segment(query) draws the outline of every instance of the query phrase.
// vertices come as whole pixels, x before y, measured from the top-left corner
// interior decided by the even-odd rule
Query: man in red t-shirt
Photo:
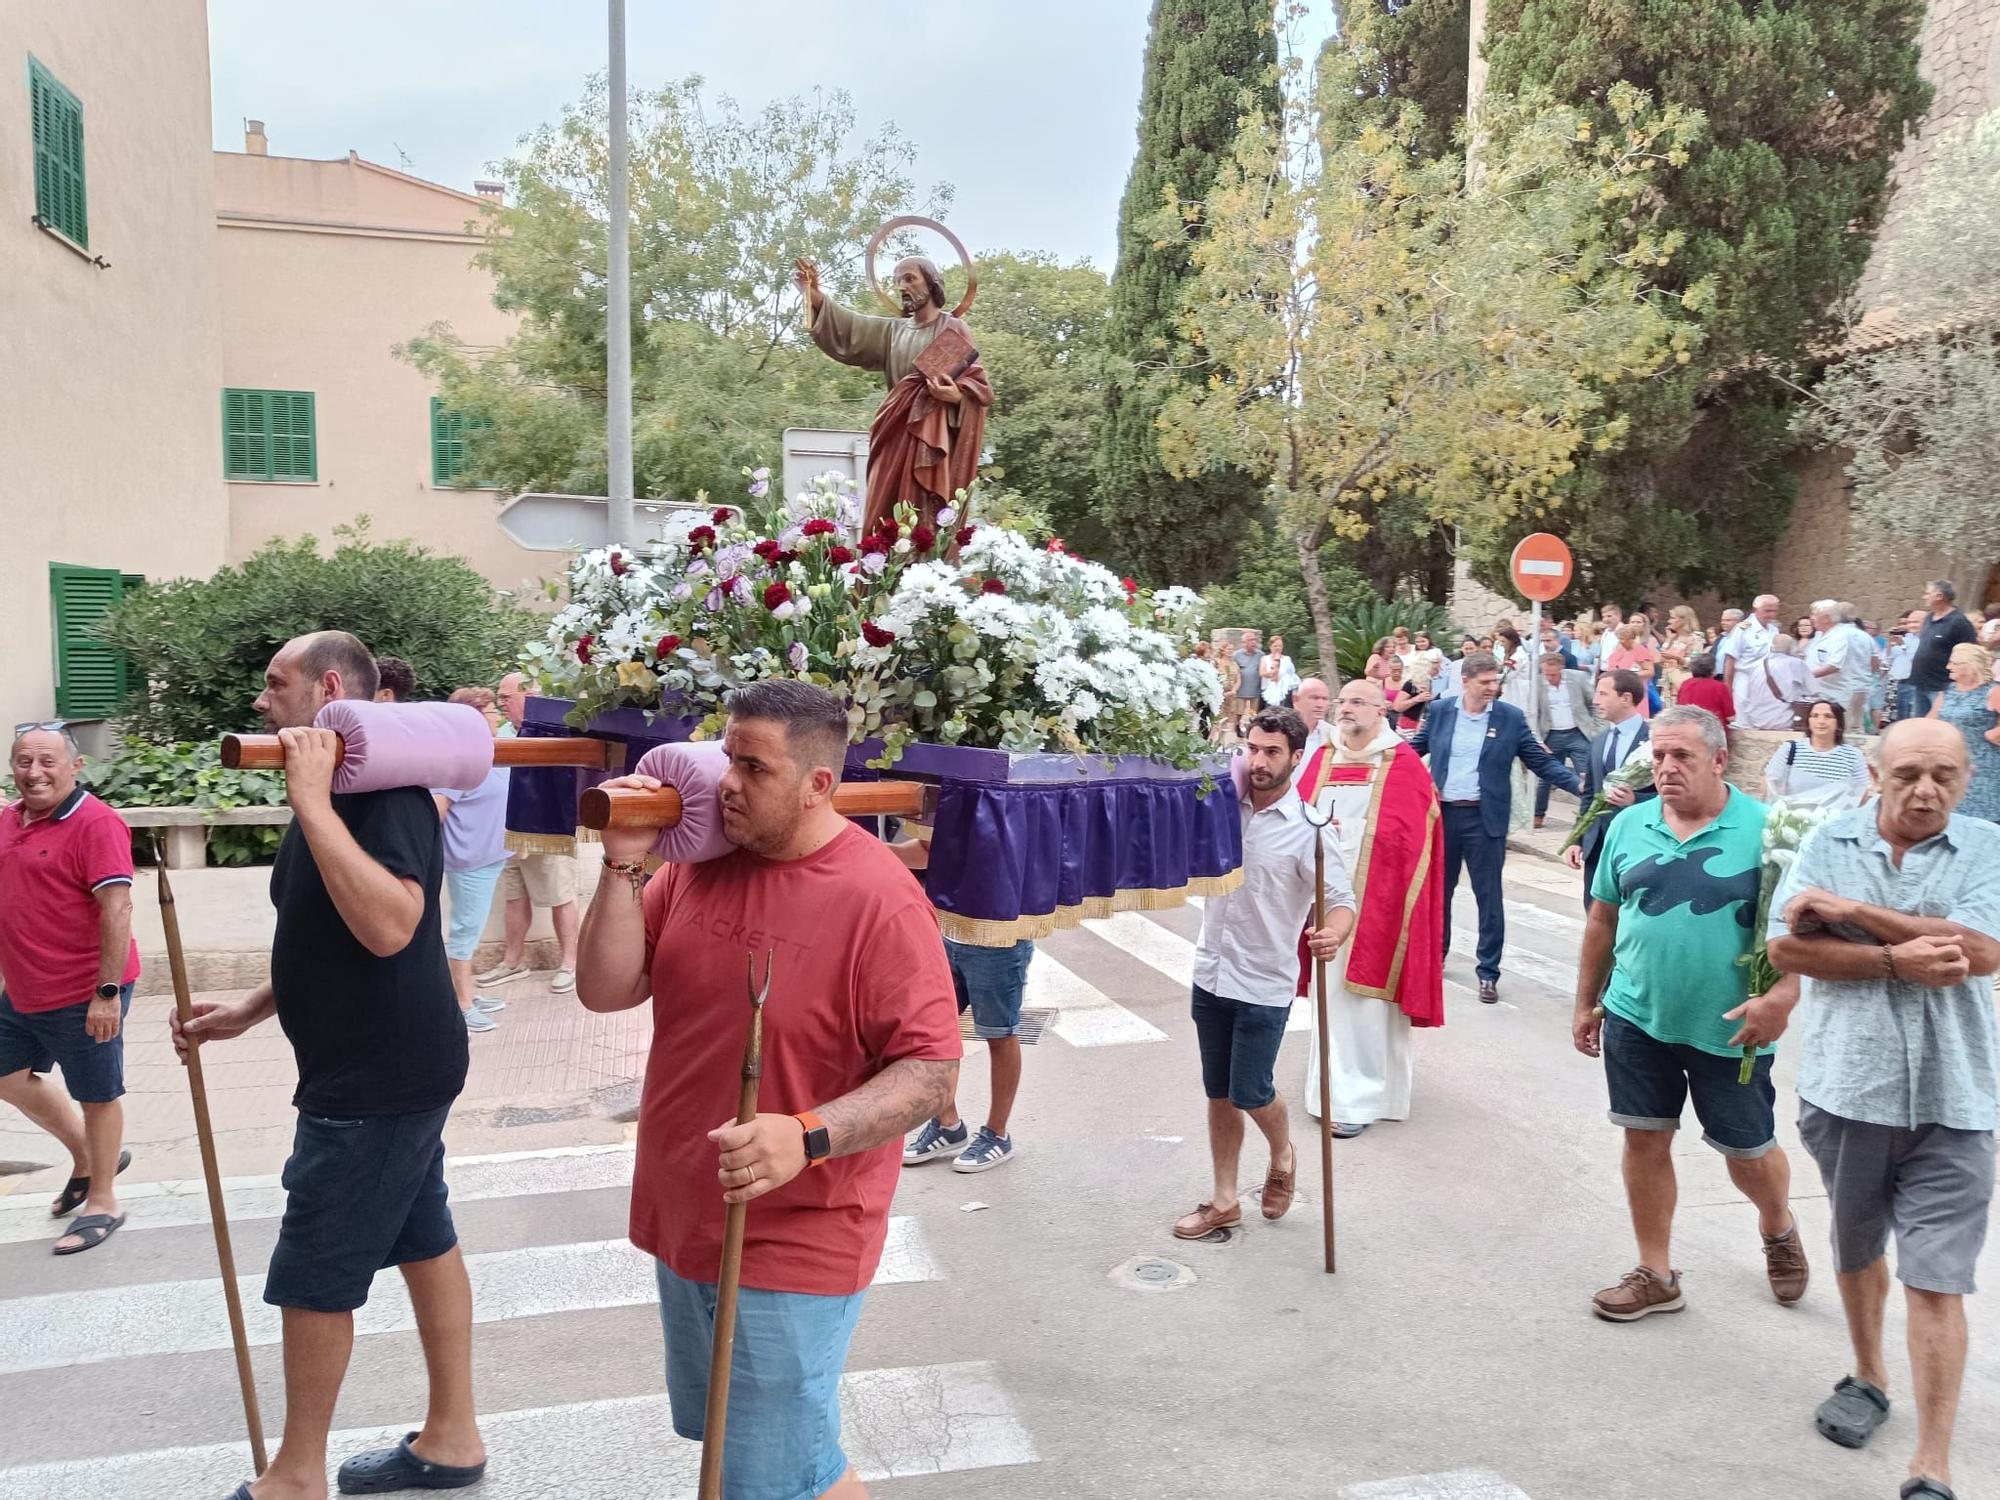
[[[56,1218],[83,1209],[52,1248],[59,1256],[95,1248],[123,1224],[114,1179],[131,1158],[122,1152],[122,1025],[141,966],[131,932],[133,866],[130,830],[117,813],[77,784],[83,761],[72,737],[60,724],[21,725],[12,743],[9,765],[22,799],[0,810],[0,1098],[58,1139],[71,1153],[74,1173],[52,1206]],[[58,1064],[82,1115],[38,1076]]]
[[[702,1437],[726,1202],[749,1202],[723,1470],[727,1500],[865,1496],[839,1445],[838,1379],[860,1305],[881,1255],[904,1134],[950,1103],[962,1050],[953,985],[935,915],[923,891],[892,851],[832,810],[848,738],[847,706],[834,694],[800,681],[772,680],[739,689],[728,698],[727,769],[719,788],[725,833],[736,851],[706,863],[672,866],[645,880],[651,830],[605,829],[603,877],[581,930],[576,992],[588,1009],[611,1012],[655,998],[655,1033],[641,1108],[631,1211],[631,1240],[657,1259],[674,1430],[690,1440]],[[746,954],[761,972],[772,954],[758,1117],[746,1127],[733,1123],[750,1014]],[[606,785],[658,787],[652,777],[628,776]]]

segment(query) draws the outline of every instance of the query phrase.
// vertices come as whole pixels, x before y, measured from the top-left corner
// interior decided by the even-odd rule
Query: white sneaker
[[[531,971],[522,963],[507,963],[504,959],[487,972],[475,976],[475,983],[482,988],[494,987],[525,976]]]
[[[508,1003],[506,1000],[488,996],[480,995],[475,997],[473,1004],[474,1009],[490,1014],[506,1009]]]
[[[553,973],[549,982],[551,991],[555,993],[569,993],[575,989],[575,977],[573,971],[567,968],[558,968]]]
[[[497,1029],[497,1022],[488,1014],[476,1006],[462,1013],[467,1032],[487,1032]]]

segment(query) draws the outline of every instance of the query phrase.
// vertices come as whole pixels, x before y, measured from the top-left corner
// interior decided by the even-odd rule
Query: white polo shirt
[[[1244,854],[1242,884],[1233,892],[1207,899],[1194,963],[1194,983],[1219,998],[1288,1008],[1297,993],[1299,935],[1310,923],[1315,892],[1315,838],[1325,846],[1327,909],[1357,909],[1337,836],[1331,827],[1317,831],[1308,820],[1297,792],[1288,788],[1276,802],[1255,813],[1247,794],[1239,800]]]

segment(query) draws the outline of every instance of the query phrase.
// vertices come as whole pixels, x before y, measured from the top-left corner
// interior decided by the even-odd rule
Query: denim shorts
[[[457,1243],[444,1177],[442,1131],[450,1110],[450,1106],[416,1113],[342,1118],[299,1112],[293,1150],[282,1175],[287,1199],[263,1297],[271,1305],[325,1312],[351,1311],[365,1303],[376,1271],[433,1259],[450,1251]]]
[[[449,915],[444,948],[449,958],[464,961],[472,960],[489,916],[496,888],[509,862],[504,859],[483,867],[444,872],[449,899]]]
[[[960,1010],[971,1009],[976,1036],[986,1039],[1009,1037],[1019,1033],[1028,967],[1036,949],[1032,940],[1025,939],[1005,948],[985,947],[946,940],[945,945]]]
[[[865,1291],[842,1297],[741,1288],[739,1292],[723,1462],[723,1500],[815,1500],[839,1480],[849,1465],[840,1443],[839,1383]],[[699,1442],[704,1434],[710,1358],[717,1294],[716,1285],[686,1280],[659,1261],[655,1264],[665,1342],[667,1383],[673,1429],[683,1438]]]
[[[111,1041],[99,1043],[90,1036],[86,1024],[88,1000],[48,1011],[18,1013],[4,991],[0,989],[0,1077],[25,1070],[46,1074],[59,1063],[69,1097],[81,1104],[109,1103],[123,1097],[123,1029]],[[120,989],[121,1018],[128,1014],[134,987],[128,983]]]
[[[1621,1016],[1606,1012],[1601,1042],[1609,1095],[1611,1123],[1633,1130],[1677,1131],[1683,1109],[1690,1097],[1706,1143],[1728,1158],[1759,1158],[1775,1147],[1775,1089],[1770,1079],[1775,1053],[1759,1055],[1749,1084],[1739,1084],[1741,1056],[1722,1057],[1688,1045],[1661,1042]]]
[[[1254,1110],[1268,1106],[1276,1096],[1274,1070],[1290,1009],[1289,1004],[1266,1005],[1221,998],[1196,985],[1192,994],[1192,1017],[1195,1022],[1205,1095],[1212,1100],[1227,1099],[1239,1109]]]

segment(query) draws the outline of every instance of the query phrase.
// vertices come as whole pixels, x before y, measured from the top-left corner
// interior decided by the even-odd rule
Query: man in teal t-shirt
[[[1706,1142],[1724,1155],[1733,1181],[1758,1207],[1770,1285],[1780,1303],[1797,1302],[1807,1287],[1808,1267],[1788,1202],[1790,1168],[1775,1138],[1773,1047],[1797,999],[1797,983],[1787,979],[1767,996],[1749,997],[1747,960],[1755,940],[1765,807],[1723,780],[1729,752],[1720,719],[1698,707],[1675,707],[1653,718],[1649,739],[1658,799],[1632,807],[1610,827],[1597,868],[1579,972],[1572,1040],[1579,1052],[1604,1059],[1612,1122],[1625,1130],[1624,1174],[1641,1263],[1615,1286],[1596,1293],[1592,1307],[1607,1321],[1631,1321],[1685,1305],[1669,1252],[1676,1183],[1670,1147],[1690,1096]],[[1738,1083],[1744,1046],[1760,1047],[1749,1083]]]

